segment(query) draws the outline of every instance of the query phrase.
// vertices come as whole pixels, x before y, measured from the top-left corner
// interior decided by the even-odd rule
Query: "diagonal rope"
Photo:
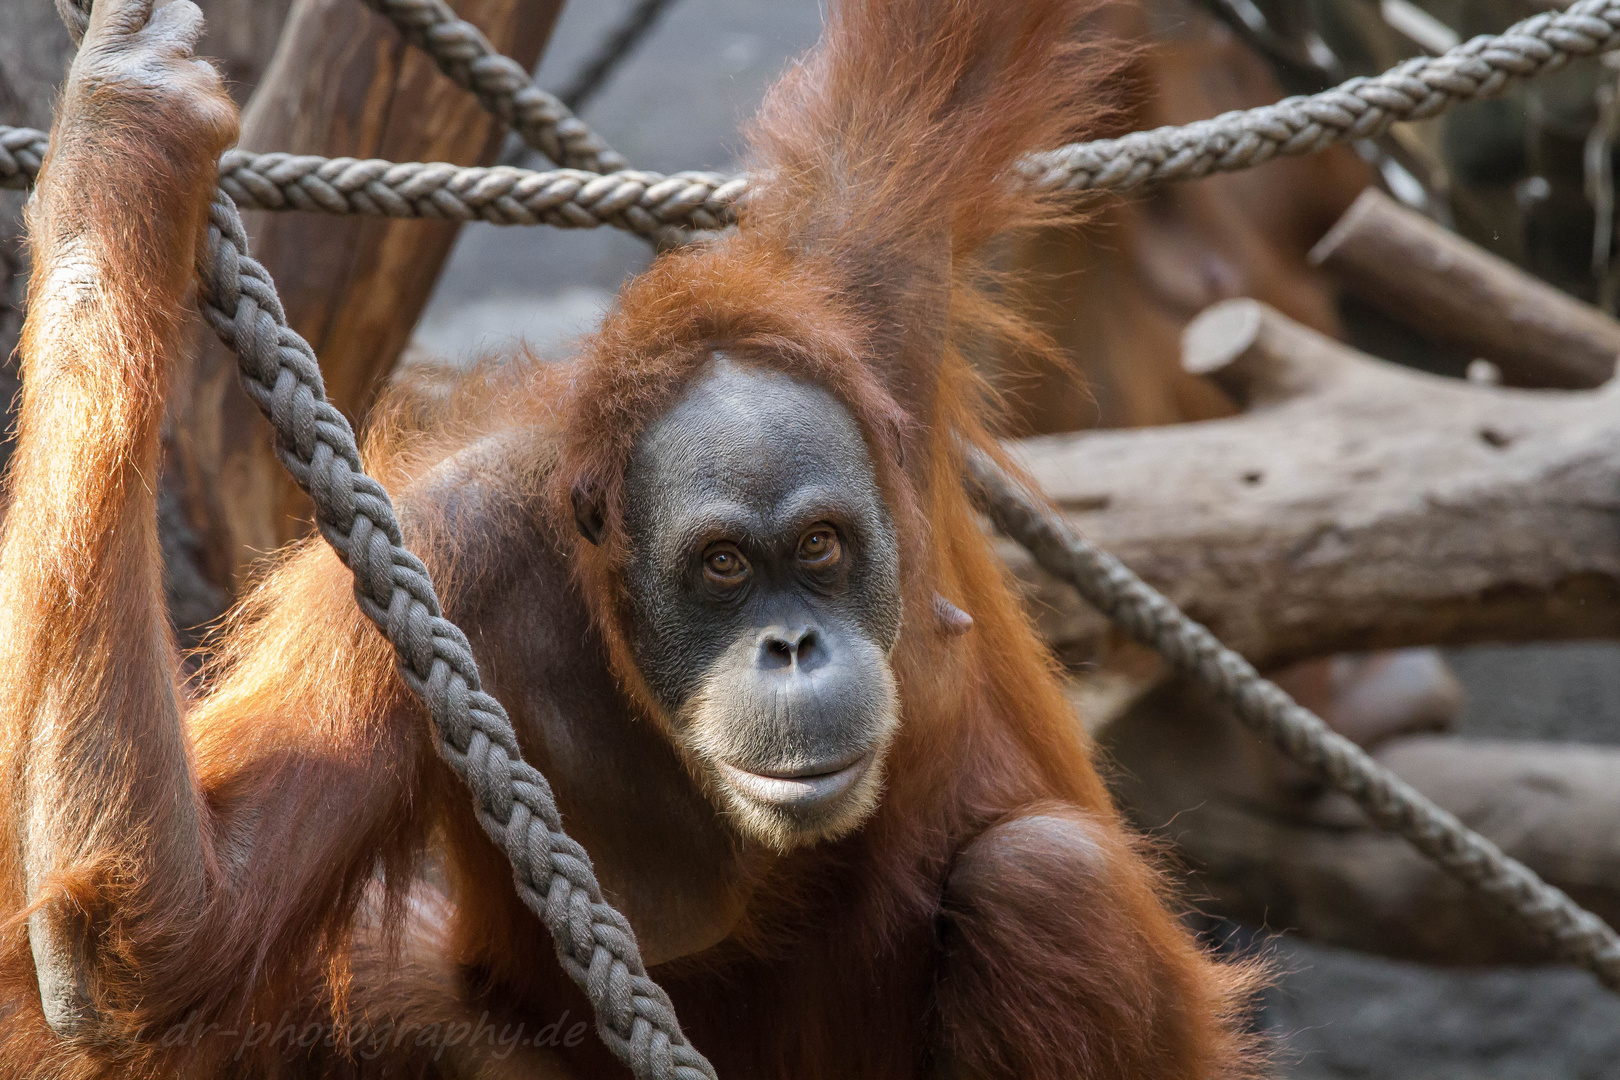
[[[1058,514],[1021,487],[981,450],[968,452],[968,471],[977,501],[999,530],[1025,547],[1043,569],[1075,588],[1080,595],[1141,643],[1156,649],[1181,673],[1209,691],[1251,728],[1331,787],[1350,796],[1380,828],[1397,833],[1434,862],[1547,943],[1557,955],[1594,973],[1606,988],[1620,993],[1620,937],[1609,925],[1424,796],[1292,698],[1112,556],[1075,534]]]
[[[473,792],[475,818],[512,864],[516,892],[549,930],[560,964],[591,1002],[601,1038],[638,1080],[714,1080],[714,1069],[683,1035],[667,993],[647,975],[631,925],[603,896],[586,851],[565,833],[550,786],[542,774],[523,760],[514,729],[502,705],[486,691],[465,633],[444,617],[427,568],[406,546],[387,490],[363,471],[354,432],[344,415],[328,402],[315,351],[288,323],[272,279],[252,255],[237,206],[221,188],[215,188],[206,237],[196,265],[202,315],[237,358],[241,385],[276,430],[276,455],[315,504],[318,530],[353,574],[356,603],[393,646],[401,679],[428,708],[440,755]],[[85,34],[91,0],[56,0],[75,43]],[[44,146],[31,142],[20,150],[25,163]]]
[[[369,7],[388,17],[410,43],[425,51],[456,84],[473,92],[487,111],[510,125],[533,147],[561,166],[601,173],[623,169],[627,162],[556,97],[535,84],[529,72],[520,64],[496,51],[476,26],[458,16],[445,0],[362,0]]]
[[[714,1080],[712,1066],[683,1036],[668,996],[646,973],[630,923],[604,899],[585,850],[565,833],[547,780],[522,757],[514,730],[501,704],[482,689],[479,671],[464,632],[444,618],[427,568],[405,547],[389,494],[362,469],[354,433],[345,417],[328,402],[313,348],[288,325],[273,283],[264,267],[251,257],[239,212],[223,191],[215,190],[205,247],[197,266],[202,314],[226,345],[238,355],[241,385],[276,429],[278,457],[315,504],[318,530],[353,573],[356,602],[394,647],[401,678],[428,707],[441,756],[473,792],[478,822],[510,860],[519,897],[549,928],[560,964],[593,1004],[600,1037],[640,1080]]]

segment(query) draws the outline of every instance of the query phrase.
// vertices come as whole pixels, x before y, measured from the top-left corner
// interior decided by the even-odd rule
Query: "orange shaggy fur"
[[[962,440],[996,451],[983,429],[984,394],[957,347],[989,318],[1018,332],[974,290],[982,247],[999,233],[1069,220],[1073,208],[1016,182],[1020,155],[1079,136],[1100,112],[1106,64],[1071,42],[1085,5],[1065,0],[845,0],[832,6],[824,43],[774,89],[752,133],[758,184],[735,234],[665,256],[632,284],[576,362],[550,367],[518,357],[447,388],[424,379],[396,388],[368,445],[368,463],[399,494],[406,528],[503,697],[546,659],[525,636],[578,644],[569,678],[599,689],[581,706],[614,727],[617,769],[671,754],[623,639],[623,472],[636,439],[719,348],[828,387],[860,424],[901,534],[905,629],[893,660],[904,714],[878,811],[851,837],[786,855],[742,851],[719,832],[712,856],[736,915],[723,941],[657,967],[688,1033],[725,1076],[1214,1078],[1250,1076],[1255,1060],[1237,1021],[1256,974],[1206,957],[1167,907],[1165,886],[1113,811],[1051,664],[986,540],[960,481]],[[117,403],[108,445],[94,449],[30,387],[13,497],[61,526],[7,521],[8,598],[23,605],[5,690],[3,899],[12,916],[0,947],[0,1075],[57,1076],[434,1070],[437,1057],[239,1053],[239,1038],[170,1045],[152,1035],[190,1020],[236,1028],[284,1013],[353,1025],[385,1015],[447,1025],[485,1009],[529,1018],[589,1012],[432,749],[424,718],[394,677],[386,645],[354,608],[342,566],[316,543],[293,550],[230,619],[198,700],[174,705],[149,489],[165,357],[171,358],[189,245],[154,258],[162,238],[138,237],[130,258],[105,253],[107,303],[53,328],[36,305],[24,354],[31,378],[70,340]],[[29,916],[44,911],[89,942],[102,1027],[83,1039],[60,1039],[45,1024],[28,945]],[[553,767],[570,749],[550,726],[574,722],[508,699],[527,755],[556,781],[566,823],[587,842],[624,831]],[[45,785],[87,841],[59,852],[55,876],[28,889],[26,818]],[[538,627],[481,605],[538,580],[557,598],[556,624]],[[565,1076],[623,1075],[594,1040],[530,1063]],[[133,131],[98,150],[116,169],[167,177]],[[575,535],[569,506],[576,491],[601,501],[608,534],[598,549]],[[65,439],[95,498],[65,502],[51,489]],[[966,638],[944,634],[931,615],[936,590],[974,616]],[[610,888],[662,854],[650,838],[623,871],[609,843],[598,863]],[[153,189],[140,196],[183,220],[201,193]],[[99,751],[83,762],[64,733]],[[511,1062],[471,1058],[495,1076]],[[48,251],[34,285],[50,289]],[[141,218],[106,206],[105,221]]]

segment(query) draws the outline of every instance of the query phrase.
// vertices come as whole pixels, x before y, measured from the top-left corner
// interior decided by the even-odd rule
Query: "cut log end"
[[[1264,309],[1262,303],[1249,299],[1237,299],[1212,306],[1195,318],[1185,329],[1182,341],[1182,361],[1184,369],[1191,374],[1209,376],[1229,367],[1255,345],[1259,338],[1264,320]]]
[[[1293,321],[1259,300],[1240,298],[1213,305],[1192,321],[1184,332],[1182,342],[1182,365],[1189,373],[1208,377],[1247,409],[1275,404],[1316,391],[1356,362],[1345,346]]]

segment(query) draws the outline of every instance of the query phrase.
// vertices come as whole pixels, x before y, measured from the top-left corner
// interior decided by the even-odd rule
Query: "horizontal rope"
[[[543,93],[513,60],[493,67],[488,43],[439,21],[443,0],[366,0],[404,25],[424,24],[415,36],[460,84],[477,88],[482,102],[568,169],[545,171],[230,151],[221,161],[221,183],[243,209],[293,210],[591,228],[607,225],[646,236],[671,227],[711,230],[731,224],[748,187],[748,177],[706,172],[599,171],[623,163],[576,118],[561,105],[534,104]],[[1566,10],[1535,15],[1499,35],[1482,35],[1438,57],[1415,58],[1376,78],[1354,79],[1329,91],[1185,125],[1067,146],[1025,158],[1020,171],[1040,187],[1072,191],[1129,189],[1251,167],[1277,157],[1309,154],[1342,139],[1375,136],[1397,121],[1435,116],[1460,102],[1497,95],[1513,83],[1620,45],[1620,0],[1581,0]],[[0,127],[0,187],[19,188],[32,184],[46,151],[47,137],[36,129]]]
[[[1376,136],[1397,122],[1434,117],[1462,102],[1496,96],[1517,82],[1554,70],[1577,58],[1596,55],[1620,46],[1620,0],[1579,0],[1565,10],[1534,15],[1497,35],[1481,35],[1436,57],[1415,57],[1376,77],[1352,79],[1327,91],[1189,124],[1134,133],[1115,139],[1078,143],[1030,156],[1023,164],[1024,175],[1042,187],[1069,190],[1129,190],[1146,184],[1190,179],[1253,167],[1274,158],[1314,153],[1338,141]]]
[[[221,157],[219,183],[240,209],[305,211],[404,218],[479,220],[502,225],[550,225],[562,228],[597,228],[605,225],[651,237],[673,228],[720,230],[735,221],[736,207],[748,187],[746,178],[703,172],[661,173],[627,170],[604,174],[575,169],[535,171],[506,166],[460,166],[443,163],[394,163],[386,161],[230,150]],[[0,126],[0,188],[24,189],[34,183],[48,147],[48,135],[35,129]]]
[[[1559,957],[1590,970],[1609,989],[1620,992],[1620,937],[1611,927],[1394,774],[1291,697],[1111,555],[1075,534],[1059,514],[1011,480],[999,466],[979,450],[969,451],[968,466],[977,501],[999,530],[1026,548],[1041,568],[1067,584],[1137,641],[1157,650],[1178,671],[1234,711],[1240,720],[1333,789],[1349,795],[1378,827],[1395,833],[1552,948]]]
[[[735,220],[735,206],[747,188],[745,179],[698,172],[669,175],[629,170],[605,174],[570,169],[531,171],[507,166],[465,167],[439,163],[400,163],[230,151],[222,158],[220,184],[241,208],[272,210],[301,209],[340,214],[356,213],[399,218],[435,218],[485,221],[497,224],[545,224],[563,228],[593,228],[607,225],[646,236],[672,226],[708,230],[724,228]]]

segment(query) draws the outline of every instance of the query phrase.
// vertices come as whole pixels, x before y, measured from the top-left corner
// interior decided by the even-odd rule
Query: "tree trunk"
[[[269,71],[245,112],[241,145],[252,150],[476,164],[493,162],[505,129],[485,114],[475,99],[439,72],[430,58],[405,44],[388,20],[351,0],[297,0]],[[291,324],[311,342],[320,358],[332,402],[359,422],[408,339],[458,232],[458,223],[279,213],[247,215],[255,253],[277,282]],[[201,346],[192,396],[175,411],[176,458],[187,474],[188,516],[206,537],[208,577],[227,588],[237,586],[254,559],[308,530],[307,502],[274,457],[269,427],[236,386],[235,358],[209,337]],[[531,68],[549,36],[562,0],[462,0],[457,12],[479,26],[496,48]]]

